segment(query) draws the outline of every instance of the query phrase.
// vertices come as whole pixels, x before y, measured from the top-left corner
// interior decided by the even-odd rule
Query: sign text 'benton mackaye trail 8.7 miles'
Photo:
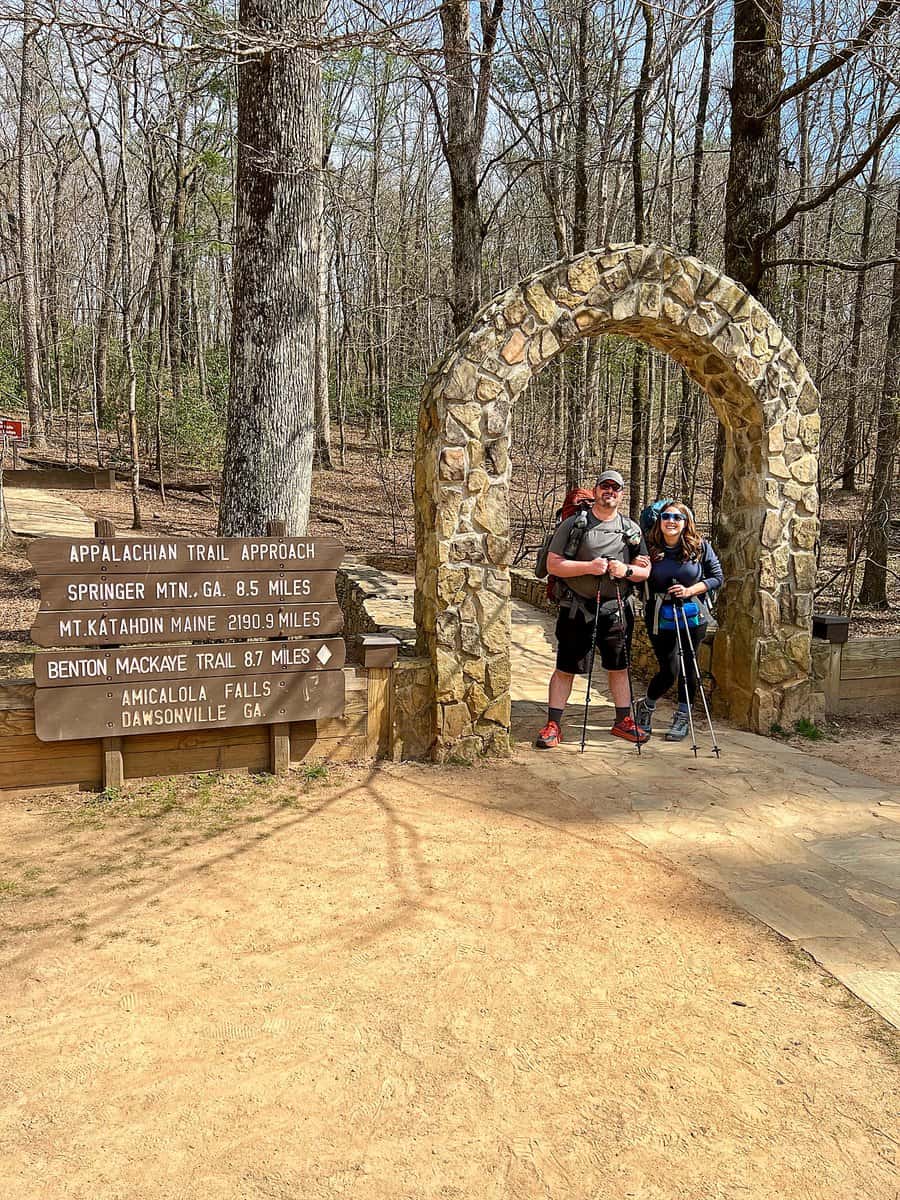
[[[97,647],[90,650],[45,650],[35,656],[35,727],[39,738],[51,740],[313,720],[343,714],[345,643],[329,635],[339,633],[344,620],[335,595],[335,571],[343,556],[342,546],[330,539],[271,537],[252,539],[42,539],[28,549],[41,586],[41,605],[31,631],[33,641],[44,647]]]
[[[56,687],[82,683],[137,683],[162,680],[189,680],[201,675],[232,676],[300,670],[304,671],[337,670],[343,667],[345,660],[345,644],[341,638],[319,639],[311,638],[301,641],[246,642],[203,646],[193,645],[64,651],[40,650],[34,656],[34,674],[37,687]]]

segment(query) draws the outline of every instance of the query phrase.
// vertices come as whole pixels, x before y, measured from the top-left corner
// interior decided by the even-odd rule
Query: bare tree
[[[634,241],[642,243],[645,236],[645,210],[643,166],[645,112],[650,85],[654,34],[654,15],[648,0],[640,0],[640,10],[644,25],[643,45],[639,79],[633,95],[633,119],[631,163],[634,213]],[[648,355],[645,347],[640,343],[635,346],[632,373],[631,435],[629,490],[631,516],[635,518],[647,501],[649,481],[646,474],[645,455],[646,424],[648,420]]]
[[[468,0],[443,0],[440,10],[446,82],[446,113],[442,113],[432,89],[441,135],[441,143],[451,180],[452,263],[453,288],[450,300],[454,327],[458,333],[468,326],[481,302],[481,254],[485,233],[479,198],[481,157],[486,128],[494,51],[504,0],[482,3],[480,7],[481,29],[480,45],[473,49]]]
[[[35,248],[33,178],[33,158],[35,145],[34,82],[34,44],[39,27],[32,19],[33,7],[32,0],[23,0],[23,12],[19,101],[19,142],[17,160],[18,198],[17,220],[21,291],[21,327],[23,372],[29,417],[31,444],[38,449],[46,448],[46,440],[40,366],[40,351],[38,335],[38,305]]]
[[[288,534],[302,534],[307,526],[314,440],[315,381],[319,235],[318,173],[321,168],[321,108],[319,55],[313,50],[290,53],[277,48],[242,61],[238,68],[238,152],[234,303],[228,424],[219,528],[224,535],[260,535],[270,520],[283,520]],[[277,36],[293,22],[312,39],[323,18],[317,0],[240,0],[240,23],[250,36]]]
[[[891,293],[891,304],[885,352],[884,375],[877,416],[877,435],[873,476],[869,501],[869,518],[866,543],[866,564],[859,598],[861,603],[883,608],[888,607],[887,586],[888,555],[890,536],[893,489],[898,437],[900,433],[900,185],[896,197],[896,220],[894,244],[895,257]]]

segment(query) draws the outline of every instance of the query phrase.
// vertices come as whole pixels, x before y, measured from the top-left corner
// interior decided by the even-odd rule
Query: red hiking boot
[[[553,720],[549,720],[543,729],[538,734],[535,744],[537,748],[548,749],[557,747],[563,739],[559,724]]]
[[[636,724],[630,713],[611,727],[612,734],[634,744],[645,744],[649,739],[651,734]]]

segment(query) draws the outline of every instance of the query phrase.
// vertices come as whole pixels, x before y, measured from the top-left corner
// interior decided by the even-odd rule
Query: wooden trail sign
[[[83,539],[47,538],[35,542],[28,548],[28,556],[41,581],[46,576],[90,572],[95,578],[105,574],[167,574],[199,571],[210,575],[231,572],[274,571],[307,572],[315,570],[336,570],[343,557],[343,547],[333,539],[273,537],[264,538],[148,539],[106,538]]]
[[[61,687],[90,683],[137,683],[164,680],[181,682],[203,676],[241,677],[253,674],[272,674],[292,670],[304,671],[339,670],[345,664],[345,642],[338,638],[205,645],[173,645],[154,647],[61,651],[38,651],[34,658],[34,674],[37,687]]]
[[[344,678],[342,670],[324,670],[231,678],[204,674],[189,680],[161,680],[137,683],[91,684],[36,690],[35,727],[37,736],[44,741],[125,735],[178,729],[193,730],[249,724],[269,724],[341,716],[344,710]]]
[[[335,577],[344,549],[332,539],[288,538],[274,522],[267,538],[151,539],[116,538],[108,522],[98,524],[95,539],[46,538],[32,544],[28,551],[42,588],[41,606],[30,633],[41,647],[97,647],[79,650],[49,649],[35,655],[35,729],[42,741],[101,737],[104,743],[104,781],[114,786],[121,782],[121,737],[131,734],[269,724],[273,763],[284,769],[289,752],[291,722],[338,717],[344,713],[344,642],[332,636],[341,630],[344,617],[336,600]]]

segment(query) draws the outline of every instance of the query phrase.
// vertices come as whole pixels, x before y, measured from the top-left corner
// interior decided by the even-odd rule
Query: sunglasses
[[[616,492],[620,492],[623,490],[621,486],[611,481],[605,481],[598,484],[599,490],[606,491],[608,490]]]
[[[661,521],[676,522],[685,522],[686,518],[684,515],[677,512],[662,512],[660,519]]]

